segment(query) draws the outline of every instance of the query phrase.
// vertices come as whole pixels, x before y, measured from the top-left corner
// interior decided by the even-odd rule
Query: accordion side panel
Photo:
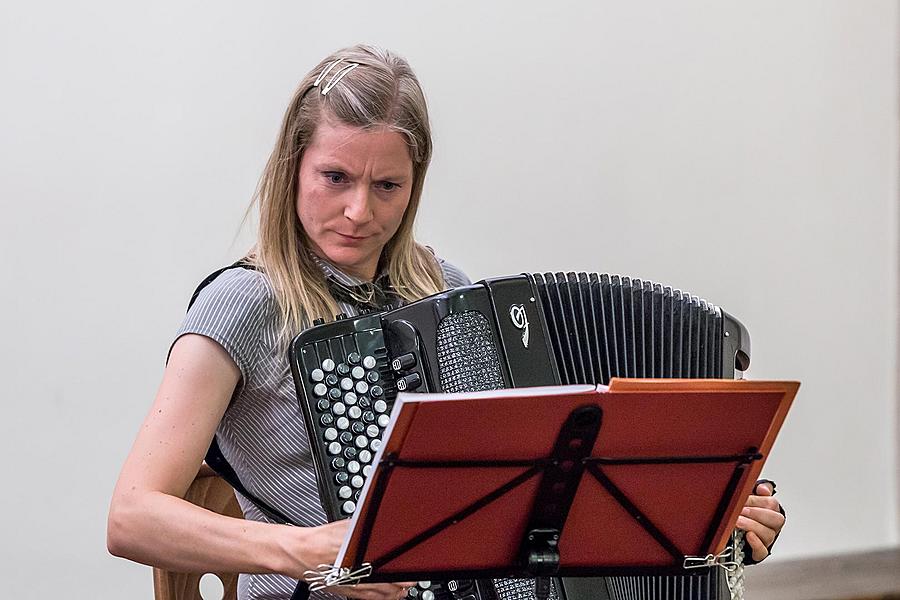
[[[682,295],[681,307],[682,305],[682,333],[679,337],[682,339],[681,352],[681,377],[686,378],[695,378],[692,369],[692,353],[693,349],[691,332],[694,325],[692,306],[690,295],[686,293]]]
[[[644,281],[638,291],[641,303],[642,333],[642,352],[644,363],[642,378],[654,377],[655,346],[654,345],[655,336],[654,327],[655,326],[653,309],[652,286],[649,282]]]
[[[590,372],[590,383],[598,383],[602,381],[602,375],[600,371],[599,353],[597,352],[596,333],[595,324],[592,317],[593,313],[590,280],[587,273],[582,272],[577,274],[578,282],[577,288],[580,297],[582,325],[587,358]]]
[[[608,376],[610,379],[621,372],[618,353],[617,334],[615,327],[615,307],[613,304],[612,279],[609,275],[603,274],[600,278],[600,288],[602,305],[604,329],[604,342],[607,348],[607,352],[609,359],[609,367]]]
[[[635,366],[636,362],[635,355],[635,337],[631,288],[631,280],[627,277],[621,277],[621,287],[619,288],[621,301],[621,322],[620,327],[622,346],[625,358],[625,369],[626,377],[636,377]]]
[[[585,359],[577,315],[576,296],[573,292],[573,284],[569,274],[557,273],[557,283],[559,287],[560,297],[563,308],[563,319],[569,337],[569,341],[573,356],[573,367],[574,383],[587,383]]]
[[[716,314],[714,308],[711,304],[707,304],[705,311],[706,333],[706,350],[704,354],[705,368],[705,377],[710,378],[717,377],[714,358],[716,346],[716,341],[715,337],[716,331]]]
[[[621,339],[624,334],[622,324],[624,320],[624,314],[621,304],[621,285],[620,278],[616,275],[611,275],[609,281],[610,310],[607,316],[609,328],[613,333],[612,342],[615,349],[616,362],[614,367],[611,371],[611,377],[627,377],[625,350],[624,349],[624,340]]]
[[[721,310],[717,308],[714,322],[715,326],[714,341],[715,339],[715,348],[712,359],[713,361],[714,377],[719,378],[724,378],[722,367],[724,360],[724,318]],[[732,377],[729,372],[729,377]]]
[[[556,361],[561,384],[569,384],[565,367],[566,357],[562,350],[558,328],[557,321],[554,315],[554,306],[551,301],[548,289],[550,284],[543,274],[535,274],[531,276],[540,299],[543,317],[547,328],[548,340],[548,344],[552,349],[553,355]]]
[[[627,351],[628,344],[625,339],[627,335],[625,327],[625,309],[623,295],[623,282],[621,277],[614,275],[611,279],[611,286],[613,294],[613,302],[615,310],[614,315],[614,325],[616,332],[617,352],[620,359],[618,372],[613,374],[614,377],[630,377],[630,369],[631,357]]]
[[[600,288],[599,279],[596,273],[592,273],[588,275],[588,293],[590,300],[591,329],[593,336],[594,351],[596,358],[598,373],[598,378],[597,383],[606,384],[610,381],[609,372],[609,358],[605,342],[604,323],[601,306]]]
[[[660,377],[665,378],[670,378],[674,377],[673,356],[673,325],[674,321],[673,292],[670,287],[665,287],[662,291],[662,315],[661,319],[662,336],[660,349],[661,355],[662,371]]]
[[[560,361],[559,368],[561,380],[566,384],[572,384],[576,382],[572,372],[574,359],[563,314],[563,309],[559,292],[558,283],[553,273],[545,273],[545,288],[550,319],[554,323],[555,337],[555,343],[559,349]]]
[[[684,325],[690,323],[684,302],[684,294],[679,290],[675,290],[675,295],[672,299],[672,307],[675,312],[672,321],[672,340],[673,344],[672,355],[672,377],[680,379],[690,376],[684,367],[686,363],[684,359],[684,354],[688,351],[687,344],[687,337],[684,333],[685,329],[690,329]]]
[[[649,322],[644,311],[644,282],[639,279],[634,279],[631,283],[631,289],[632,305],[634,308],[634,345],[636,362],[635,367],[635,376],[640,377],[648,377],[647,366],[647,343],[649,338],[647,329]]]
[[[596,383],[596,376],[594,371],[589,341],[582,294],[582,286],[577,273],[567,273],[567,286],[573,309],[572,314],[573,318],[572,327],[575,331],[580,350],[582,373],[582,380],[578,383],[587,383],[592,384]]]
[[[600,383],[608,384],[611,379],[611,375],[614,363],[614,357],[611,353],[609,342],[610,335],[607,330],[606,315],[606,301],[604,295],[604,286],[603,282],[604,276],[596,276],[596,281],[592,281],[592,296],[594,300],[596,326],[598,333],[598,345],[600,349],[603,379]]]
[[[661,293],[662,288],[660,284],[648,283],[651,306],[651,312],[653,324],[653,339],[652,344],[653,360],[652,377],[657,378],[663,377],[663,367],[662,352],[663,344],[662,340],[663,332],[662,309],[663,300]]]
[[[700,343],[698,349],[698,358],[699,364],[697,372],[697,376],[703,378],[707,378],[711,376],[711,372],[708,367],[709,343],[710,345],[709,330],[709,311],[706,301],[701,299],[699,303],[700,308],[699,331],[699,337]]]
[[[623,294],[625,310],[626,340],[627,356],[630,357],[630,371],[633,377],[640,377],[640,357],[641,349],[638,343],[640,340],[640,318],[636,302],[638,299],[634,293],[635,286],[639,285],[639,281],[628,278],[623,278],[626,284],[623,288]]]
[[[691,352],[690,357],[691,361],[690,372],[690,377],[695,378],[702,377],[699,370],[700,364],[700,325],[702,316],[700,308],[699,299],[695,296],[691,296],[691,311],[692,315],[691,332]]]
[[[555,281],[554,288],[559,308],[558,314],[565,339],[565,344],[571,360],[568,365],[569,379],[572,384],[583,383],[583,374],[581,370],[581,361],[576,332],[573,328],[572,313],[568,293],[568,287],[564,273],[554,273]]]
[[[589,324],[587,305],[589,293],[587,282],[587,277],[585,273],[571,273],[570,278],[570,288],[578,306],[576,325],[579,331],[582,347],[582,351],[585,367],[585,382],[593,384],[598,382],[599,374],[596,367],[596,361],[590,337]]]
[[[705,317],[704,311],[701,304],[701,300],[695,296],[693,300],[695,315],[695,322],[696,324],[694,334],[695,338],[695,352],[693,357],[694,365],[694,377],[701,378],[705,376],[703,370],[703,349],[705,344],[705,340],[703,336],[703,325]]]
[[[722,364],[723,376],[732,378],[735,370],[745,371],[749,368],[750,358],[750,340],[749,335],[742,324],[724,311],[721,311],[723,319],[723,341]]]

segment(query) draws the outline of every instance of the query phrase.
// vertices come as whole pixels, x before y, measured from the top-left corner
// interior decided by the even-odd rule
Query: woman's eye
[[[393,191],[399,188],[399,185],[393,182],[387,181],[383,181],[378,184],[382,190],[387,191]]]
[[[340,172],[325,172],[324,174],[330,183],[334,184],[338,184],[342,183],[346,181],[346,175]]]

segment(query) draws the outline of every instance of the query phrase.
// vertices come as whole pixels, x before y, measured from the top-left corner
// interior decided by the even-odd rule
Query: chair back
[[[188,490],[185,499],[194,504],[223,515],[239,518],[244,518],[231,486],[204,464]],[[164,569],[154,568],[153,573],[155,600],[220,600],[216,598],[203,598],[200,589],[200,580],[207,573],[188,573],[169,571]],[[237,573],[211,573],[221,580],[224,590],[223,600],[237,600]]]

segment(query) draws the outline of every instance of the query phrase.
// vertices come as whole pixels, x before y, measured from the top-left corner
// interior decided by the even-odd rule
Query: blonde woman
[[[260,225],[257,245],[246,259],[251,268],[226,270],[201,291],[177,333],[158,394],[120,474],[109,512],[108,545],[112,554],[173,570],[240,572],[239,599],[289,598],[306,570],[335,559],[348,522],[327,523],[316,490],[314,467],[287,360],[287,341],[314,320],[414,300],[444,289],[470,283],[465,275],[413,240],[413,226],[432,149],[426,102],[417,79],[404,59],[375,47],[355,46],[329,55],[302,80],[290,104],[258,190]],[[297,527],[275,524],[253,503],[238,495],[246,521],[214,514],[182,500],[213,438],[250,494],[283,512]],[[368,584],[334,590],[347,596],[372,600],[396,600],[406,593],[402,584]]]

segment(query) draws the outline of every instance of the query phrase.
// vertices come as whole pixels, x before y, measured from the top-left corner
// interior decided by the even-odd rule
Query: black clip
[[[557,529],[533,529],[528,532],[524,545],[525,555],[524,560],[528,572],[534,576],[551,575],[555,573],[559,567],[560,557],[558,543],[560,535]]]

